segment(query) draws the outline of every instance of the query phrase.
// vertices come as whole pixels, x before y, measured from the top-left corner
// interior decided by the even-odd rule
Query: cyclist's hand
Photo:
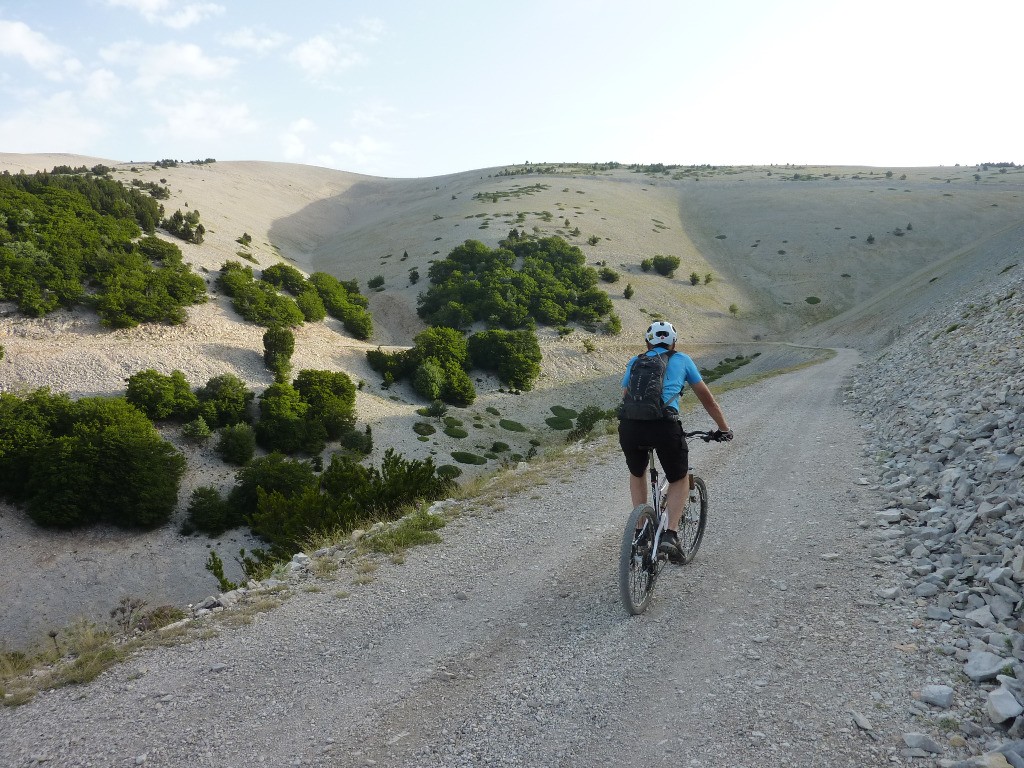
[[[732,430],[723,431],[721,430],[715,430],[710,436],[713,441],[722,442],[730,441],[734,438],[734,434]]]

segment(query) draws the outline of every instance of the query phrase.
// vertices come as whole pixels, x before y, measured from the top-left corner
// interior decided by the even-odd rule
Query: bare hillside
[[[208,231],[203,245],[180,244],[187,260],[208,280],[210,302],[190,309],[188,324],[109,331],[84,309],[30,320],[0,306],[0,388],[7,391],[47,386],[76,395],[122,393],[126,377],[143,369],[182,370],[193,386],[229,371],[259,392],[273,380],[262,361],[262,328],[240,320],[212,283],[223,262],[240,259],[238,238],[249,233],[256,268],[286,260],[307,272],[322,270],[363,285],[376,274],[385,277],[384,292],[368,293],[376,330],[369,342],[355,340],[333,319],[297,329],[294,367],[342,370],[365,385],[356,398],[360,422],[373,425],[377,459],[386,447],[447,463],[453,449],[481,450],[501,439],[525,455],[532,440],[560,444],[563,435],[545,425],[551,407],[612,406],[623,361],[638,350],[642,330],[658,312],[678,326],[682,345],[706,368],[736,354],[761,353],[755,362],[731,375],[733,380],[783,369],[817,358],[819,326],[828,344],[875,347],[893,334],[892,318],[905,323],[1005,264],[1020,222],[1021,171],[977,173],[974,168],[912,169],[854,169],[706,168],[662,175],[558,165],[546,173],[484,169],[430,179],[378,179],[321,168],[253,161],[167,167],[57,155],[0,155],[0,171],[33,171],[60,165],[111,165],[117,179],[164,182],[172,192],[165,209],[198,210]],[[582,248],[590,264],[605,264],[621,274],[618,283],[605,283],[624,328],[616,338],[578,330],[563,339],[550,329],[539,329],[545,361],[534,391],[522,396],[503,392],[496,378],[479,376],[477,402],[460,417],[479,426],[467,441],[438,434],[421,442],[411,430],[420,402],[405,384],[385,391],[364,357],[368,347],[409,344],[422,325],[414,310],[431,262],[469,238],[494,246],[514,227],[541,235],[560,235]],[[202,568],[208,542],[182,539],[173,528],[139,536],[110,530],[61,537],[32,529],[17,510],[0,505],[1,640],[22,642],[81,611],[100,617],[126,593],[168,602],[191,602],[211,592],[214,581]],[[180,499],[179,519],[194,487],[208,483],[227,490],[234,472],[205,452],[189,448],[173,428],[164,435],[185,450],[190,465]],[[658,254],[679,256],[682,265],[672,279],[641,271],[640,261]],[[526,433],[504,431],[493,412],[524,424]],[[237,536],[214,545],[229,553],[250,542]],[[74,587],[54,590],[55,580],[71,572]],[[637,290],[631,301],[621,294],[627,281]]]

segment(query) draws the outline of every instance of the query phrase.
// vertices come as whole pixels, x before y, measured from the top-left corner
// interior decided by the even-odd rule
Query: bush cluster
[[[336,530],[349,531],[372,520],[393,519],[401,515],[405,508],[419,501],[431,501],[446,496],[455,484],[451,472],[441,473],[431,460],[407,460],[390,449],[385,452],[380,468],[363,466],[348,456],[335,454],[326,470],[319,477],[309,463],[288,458],[276,452],[256,459],[237,473],[236,483],[224,501],[209,489],[197,489],[189,509],[188,528],[219,534],[228,529],[246,524],[269,545],[269,557],[288,557],[301,549],[307,539],[314,534]]]
[[[131,327],[141,322],[182,323],[186,318],[185,307],[205,300],[205,282],[183,263],[179,248],[151,236],[137,240],[142,232],[153,234],[162,209],[152,198],[109,179],[91,174],[12,174],[0,173],[0,299],[15,302],[22,313],[39,317],[59,308],[88,303],[94,306],[106,326]]]
[[[268,387],[260,397],[259,407],[260,417],[255,427],[256,442],[266,449],[287,454],[299,453],[316,454],[323,450],[328,440],[340,440],[344,446],[361,453],[368,453],[372,445],[369,435],[355,431],[355,387],[347,375],[342,372],[303,370],[292,383],[278,382]]]
[[[367,359],[372,368],[382,374],[386,384],[410,378],[418,394],[429,400],[440,400],[451,405],[468,406],[475,400],[476,394],[473,384],[466,371],[469,365],[469,345],[462,333],[452,328],[436,327],[424,330],[414,338],[414,345],[412,349],[394,353],[386,353],[379,349],[367,351]]]
[[[472,335],[468,340],[469,356],[474,368],[478,368],[495,373],[501,381],[518,390],[530,390],[533,383],[539,375],[542,355],[536,336],[532,331],[524,330],[511,331],[499,330],[491,330]]]
[[[182,240],[195,244],[202,244],[205,233],[205,227],[200,222],[200,213],[196,209],[183,214],[180,209],[160,222],[160,226],[168,232]]]
[[[560,237],[526,239],[514,230],[494,251],[478,241],[469,240],[452,250],[446,259],[433,263],[428,271],[431,287],[418,298],[418,315],[431,325],[465,329],[478,320],[485,322],[492,328],[501,327],[512,330],[531,326],[535,322],[550,325],[562,325],[571,320],[583,323],[595,323],[612,311],[611,299],[598,286],[598,273],[586,264],[583,252]]]
[[[147,417],[124,398],[91,397],[73,401],[65,395],[54,395],[46,387],[22,396],[0,393],[0,495],[10,501],[24,504],[29,516],[41,526],[71,528],[101,522],[128,528],[151,528],[168,522],[176,504],[179,485],[185,469],[185,459],[159,435]]]
[[[210,429],[240,422],[246,419],[248,403],[253,399],[254,395],[239,378],[230,373],[210,378],[205,385],[192,391],[182,372],[177,370],[166,376],[153,369],[146,369],[127,378],[126,400],[153,421],[170,420],[186,422],[200,417]]]
[[[265,327],[282,326],[288,327],[301,325],[306,319],[294,300],[279,293],[274,285],[264,280],[255,279],[252,268],[235,261],[229,261],[224,264],[217,279],[218,287],[232,299],[232,307],[245,319]]]
[[[346,330],[356,338],[366,341],[372,334],[373,329],[371,316],[367,309],[368,303],[366,298],[361,295],[356,281],[341,281],[327,273],[315,272],[309,276],[309,282],[316,290],[328,314],[341,321]]]

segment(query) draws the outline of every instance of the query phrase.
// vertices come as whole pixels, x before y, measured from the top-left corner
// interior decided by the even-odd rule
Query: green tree
[[[631,299],[635,293],[635,291],[631,283],[627,283],[624,290],[623,295],[626,300]]]
[[[274,372],[277,380],[281,381],[286,378],[291,369],[290,360],[294,350],[294,334],[290,329],[282,326],[272,326],[263,334],[264,354],[264,360],[268,369]]]

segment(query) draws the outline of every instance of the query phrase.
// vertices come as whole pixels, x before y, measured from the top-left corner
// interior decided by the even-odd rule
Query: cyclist
[[[672,563],[683,561],[677,531],[689,490],[688,450],[679,417],[679,398],[687,382],[718,428],[710,437],[718,441],[732,440],[733,436],[722,410],[690,357],[675,350],[677,334],[670,322],[658,321],[649,326],[645,334],[647,349],[646,356],[671,355],[665,363],[661,395],[662,417],[654,419],[619,418],[619,440],[630,473],[629,484],[633,507],[647,503],[647,483],[645,477],[648,460],[648,447],[654,447],[669,484],[667,494],[668,530],[662,535],[659,551],[664,552]],[[630,360],[622,380],[624,404],[629,396],[630,374],[640,355]]]

